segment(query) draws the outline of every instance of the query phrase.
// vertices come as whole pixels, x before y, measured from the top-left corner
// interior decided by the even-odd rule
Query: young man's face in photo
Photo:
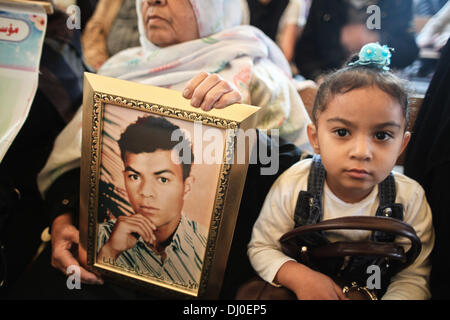
[[[183,181],[182,168],[181,164],[175,164],[171,159],[171,150],[156,150],[155,152],[134,154],[135,153],[125,152],[124,171],[124,180],[130,203],[133,209],[135,214],[139,213],[151,219],[158,229],[163,226],[173,225],[174,229],[178,224],[185,196],[190,189],[190,177]]]

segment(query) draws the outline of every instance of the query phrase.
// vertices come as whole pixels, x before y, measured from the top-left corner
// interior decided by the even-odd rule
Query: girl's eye
[[[334,133],[340,137],[344,137],[348,135],[349,135],[349,131],[346,129],[340,128],[334,131]]]
[[[375,138],[380,141],[384,141],[387,140],[393,136],[386,132],[378,132],[375,134]]]

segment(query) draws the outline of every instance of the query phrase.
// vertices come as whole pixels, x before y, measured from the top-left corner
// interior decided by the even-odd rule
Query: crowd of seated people
[[[83,72],[94,72],[102,75],[180,91],[192,106],[207,112],[214,108],[221,109],[235,103],[243,103],[259,106],[262,112],[255,129],[262,130],[279,129],[280,169],[274,176],[261,176],[259,169],[262,163],[250,164],[220,298],[233,299],[239,286],[256,274],[247,256],[247,248],[255,222],[272,185],[283,172],[307,155],[311,156],[318,152],[310,143],[309,129],[313,123],[312,110],[317,89],[328,75],[345,65],[367,43],[379,43],[393,49],[389,67],[395,72],[409,66],[419,58],[419,47],[434,45],[429,34],[416,38],[418,34],[413,28],[415,16],[421,12],[440,20],[450,6],[443,1],[432,1],[392,0],[273,0],[128,0],[60,1],[52,0],[55,10],[49,17],[40,68],[39,87],[26,122],[0,164],[0,242],[8,274],[0,296],[15,299],[136,299],[153,297],[108,281],[84,267],[72,252],[79,242],[78,225],[80,167],[80,151],[82,113],[81,109]],[[437,192],[430,181],[414,172],[413,166],[420,162],[420,140],[417,135],[425,130],[423,121],[431,116],[421,109],[418,117],[421,127],[414,127],[411,140],[410,160],[405,160],[405,174],[423,184],[433,213],[438,212],[439,216],[433,219],[436,231],[437,251],[432,254],[433,266],[446,257],[440,253],[448,249],[448,240],[442,236],[447,227],[441,203],[430,192]],[[83,290],[69,291],[66,286],[66,269],[73,264],[80,265]],[[442,268],[431,274],[431,297],[448,298]],[[82,28],[70,30],[65,27],[68,5],[81,6]],[[39,256],[35,257],[42,231],[47,226],[51,235],[51,241]],[[443,61],[448,61],[448,35],[443,31],[439,43]],[[440,108],[427,93],[423,104],[429,108]],[[436,75],[445,84],[444,62],[440,62]],[[269,137],[259,133],[258,138],[268,144],[277,143]],[[436,85],[429,89],[443,94],[446,85]],[[160,15],[162,22],[148,22],[151,14]],[[299,91],[302,82],[313,91],[307,93]],[[203,37],[215,37],[216,44],[212,47]],[[23,246],[22,233],[27,233],[28,246]],[[18,260],[18,247],[25,253]],[[430,163],[434,171],[440,166]],[[424,33],[431,28],[425,26]]]

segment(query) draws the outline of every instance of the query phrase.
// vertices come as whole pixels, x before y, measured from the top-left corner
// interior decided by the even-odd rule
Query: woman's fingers
[[[73,255],[71,250],[73,245],[79,244],[79,232],[74,226],[66,226],[64,229],[56,227],[53,228],[52,237],[52,250],[51,265],[65,274],[68,275],[69,270],[76,268],[79,268],[80,272],[80,279],[82,283],[93,284],[103,284],[103,280],[92,272],[90,272],[83,268]]]
[[[183,97],[187,99],[191,99],[193,95],[194,91],[209,75],[207,72],[201,72],[198,74],[187,83],[183,91]]]
[[[242,95],[237,91],[234,90],[222,95],[218,101],[211,107],[213,107],[217,109],[221,109],[226,107],[232,104],[242,102]]]
[[[211,91],[214,88],[219,85],[219,83],[224,80],[216,74],[211,74],[213,75],[209,75],[195,88],[191,98],[191,105],[195,107],[202,107],[205,103],[209,104],[216,99],[217,94],[217,90]],[[224,87],[222,85],[220,88]],[[214,94],[216,96],[213,96],[213,92]],[[201,108],[204,110],[206,109]]]
[[[61,263],[60,268],[58,268],[68,276],[72,275],[77,272],[77,268],[78,269],[80,277],[81,282],[87,284],[103,284],[103,280],[95,274],[86,270],[85,268],[81,267],[77,260],[73,256],[70,251],[67,250],[61,254],[59,262]]]
[[[207,111],[213,108],[214,107],[216,107],[216,103],[225,95],[231,92],[232,92],[233,89],[228,82],[224,81],[220,81],[216,83],[214,87],[210,88],[206,94],[200,106],[201,110]]]
[[[191,106],[198,107],[205,111],[211,110],[213,108],[223,108],[234,103],[241,102],[242,98],[241,94],[234,86],[234,85],[223,79],[220,75],[214,74],[209,74],[205,72],[202,72],[189,81],[184,90],[183,95],[186,98],[191,99]]]

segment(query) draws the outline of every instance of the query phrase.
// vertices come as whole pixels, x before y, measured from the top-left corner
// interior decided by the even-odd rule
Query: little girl
[[[430,209],[421,186],[413,180],[392,170],[398,157],[405,148],[410,138],[410,133],[406,131],[408,120],[408,98],[401,81],[389,71],[390,55],[389,48],[373,43],[363,46],[356,62],[328,76],[319,88],[312,113],[312,123],[308,128],[308,137],[316,155],[313,159],[300,161],[284,172],[272,186],[254,227],[248,250],[250,262],[261,278],[274,285],[283,286],[293,291],[299,299],[346,299],[340,287],[329,277],[304,265],[285,255],[281,250],[280,237],[295,227],[344,216],[377,216],[381,214],[380,194],[381,184],[392,184],[391,193],[393,203],[390,216],[401,220],[413,227],[422,243],[422,251],[413,264],[389,278],[382,299],[430,299],[430,292],[428,286],[430,269],[429,256],[434,244],[434,234]],[[368,240],[371,235],[370,231],[341,230],[325,233],[329,241],[353,241]],[[303,210],[308,206],[300,195],[306,190],[313,192],[318,210]],[[308,182],[308,177],[314,173],[315,177],[313,187]]]

